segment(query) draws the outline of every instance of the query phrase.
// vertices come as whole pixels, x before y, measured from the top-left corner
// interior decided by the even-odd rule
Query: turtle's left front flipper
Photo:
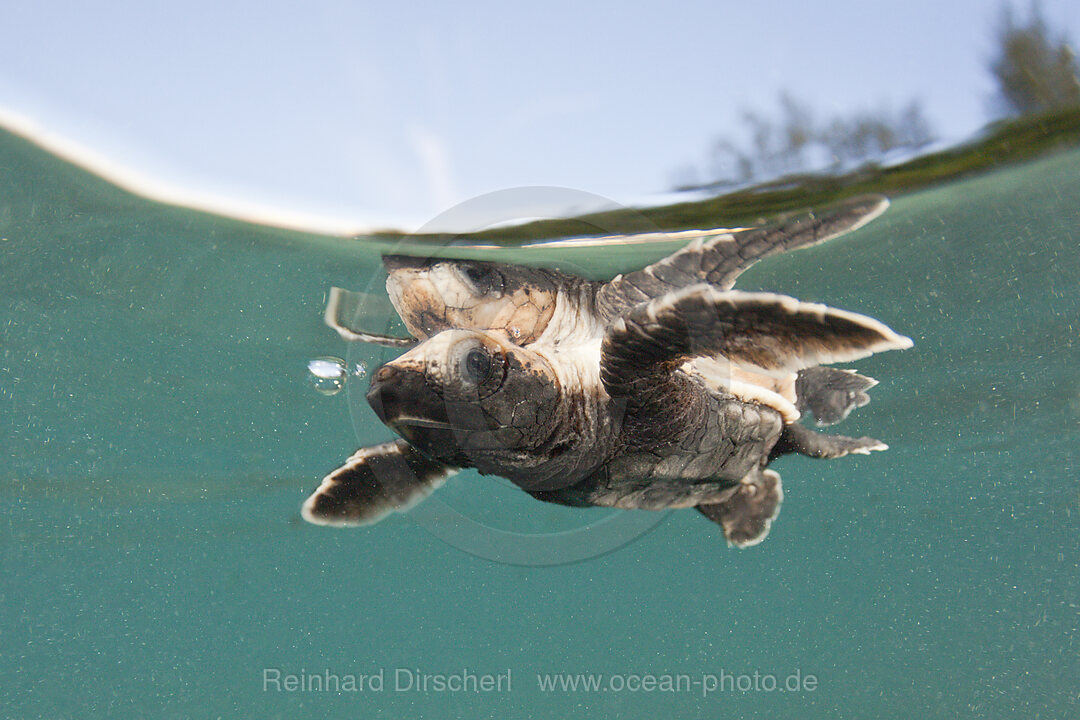
[[[405,510],[421,500],[443,484],[447,478],[459,470],[423,456],[402,439],[358,450],[345,464],[325,477],[320,485],[301,507],[304,520],[321,525],[354,526],[375,523],[391,512]]]
[[[633,397],[666,381],[681,364],[696,357],[723,357],[747,370],[782,378],[805,368],[860,359],[877,352],[911,347],[913,342],[870,317],[776,294],[720,290],[701,283],[636,306],[609,326],[602,344],[601,377],[612,397]]]

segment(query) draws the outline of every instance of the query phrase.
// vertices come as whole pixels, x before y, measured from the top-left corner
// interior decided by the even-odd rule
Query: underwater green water
[[[398,514],[370,528],[331,531],[299,520],[299,503],[355,447],[391,437],[351,392],[324,398],[309,387],[305,363],[326,353],[377,363],[378,351],[347,347],[320,319],[327,289],[378,287],[377,246],[264,228],[134,198],[12,136],[0,134],[0,451],[5,461],[0,494],[0,717],[282,717],[432,718],[881,717],[1065,718],[1080,713],[1080,352],[1080,152],[1072,152],[898,199],[880,220],[824,246],[768,260],[744,275],[739,288],[774,290],[874,316],[915,340],[914,349],[875,356],[854,366],[882,382],[837,431],[885,439],[889,452],[825,462],[790,456],[777,462],[787,495],[780,515],[764,544],[742,551],[727,548],[717,528],[692,511],[672,512],[630,544],[583,562],[542,568],[493,562],[445,543],[410,517]],[[494,528],[561,530],[589,512],[540,504],[492,479],[463,473],[436,496]],[[380,689],[331,692],[274,685],[274,674],[383,675]],[[641,265],[667,251],[616,249],[570,253],[570,263],[602,276]],[[491,691],[417,689],[416,673],[505,677]],[[542,690],[537,675],[600,673],[603,691]],[[795,692],[767,691],[769,674],[782,687],[793,674],[815,679]],[[664,675],[685,676],[671,692],[661,686]],[[651,691],[637,686],[651,673],[659,683]]]

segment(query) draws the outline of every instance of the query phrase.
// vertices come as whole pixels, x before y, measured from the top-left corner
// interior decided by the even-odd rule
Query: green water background
[[[618,552],[575,565],[535,568],[495,564],[446,545],[404,515],[355,531],[332,531],[300,522],[298,504],[355,446],[389,438],[372,414],[353,427],[346,394],[325,398],[308,387],[304,365],[312,356],[347,353],[343,342],[320,322],[325,293],[333,285],[363,290],[378,273],[378,248],[370,244],[269,229],[137,199],[8,134],[0,137],[0,451],[5,462],[0,513],[0,717],[523,717],[1005,717],[1062,718],[1080,713],[1080,485],[1078,481],[1080,281],[1080,153],[1072,152],[904,197],[871,226],[826,245],[764,262],[745,275],[740,288],[774,290],[872,315],[915,340],[915,348],[855,364],[882,382],[841,431],[883,438],[889,452],[823,463],[795,456],[775,463],[787,490],[782,512],[766,543],[743,552],[727,548],[716,528],[691,511],[670,513],[657,528]],[[817,689],[805,692],[656,692],[542,693],[536,673],[754,673],[816,675]],[[512,690],[501,693],[393,692],[341,693],[265,691],[262,670],[392,674],[398,666],[433,673],[512,673]],[[510,528],[574,511],[542,505],[468,473],[439,491]],[[664,252],[626,248],[575,254],[573,262],[602,275],[636,266]]]

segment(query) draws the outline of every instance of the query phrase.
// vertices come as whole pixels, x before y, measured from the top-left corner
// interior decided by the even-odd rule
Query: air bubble
[[[331,356],[324,356],[310,360],[307,365],[309,373],[309,382],[315,391],[323,395],[330,396],[336,395],[344,388],[348,376],[345,361],[339,358]]]

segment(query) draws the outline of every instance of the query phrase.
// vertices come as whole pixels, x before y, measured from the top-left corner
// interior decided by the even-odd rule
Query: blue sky
[[[823,116],[919,100],[941,137],[961,140],[985,123],[992,82],[986,69],[1001,4],[976,0],[790,2],[614,3],[548,2],[540,4],[469,2],[441,5],[413,2],[218,2],[153,3],[118,0],[94,3],[40,1],[5,4],[4,21],[11,31],[0,45],[0,106],[148,176],[201,192],[367,224],[415,227],[451,205],[482,193],[521,186],[554,184],[629,202],[668,189],[680,166],[703,162],[714,138],[737,134],[743,108],[774,109],[779,91],[788,90]],[[1041,8],[1051,27],[1080,38],[1080,1],[1043,0]]]

